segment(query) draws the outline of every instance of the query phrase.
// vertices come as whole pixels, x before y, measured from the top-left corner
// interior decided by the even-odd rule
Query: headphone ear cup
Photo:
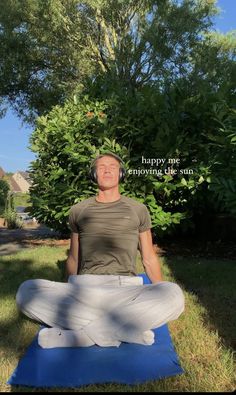
[[[90,179],[95,183],[97,183],[97,176],[95,167],[92,167],[90,170],[89,176],[90,174]]]
[[[97,183],[97,175],[96,168],[93,168],[93,178],[95,183]]]
[[[122,182],[124,180],[126,173],[125,169],[122,167],[120,169],[119,177],[119,181]]]

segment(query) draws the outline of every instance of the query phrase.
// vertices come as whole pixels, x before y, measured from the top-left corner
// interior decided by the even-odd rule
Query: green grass
[[[232,298],[234,293],[235,262],[197,259],[184,259],[180,257],[162,259],[162,266],[165,280],[177,282],[184,291],[186,302],[186,309],[179,319],[168,324],[172,338],[182,366],[185,371],[182,375],[134,386],[114,384],[94,385],[71,389],[70,392],[182,392],[230,392],[235,389],[236,379],[233,372],[234,366],[232,347],[234,340],[234,321],[235,309]],[[41,247],[26,249],[12,255],[0,257],[0,285],[1,302],[0,325],[1,330],[0,347],[0,375],[1,379],[0,392],[38,392],[36,388],[18,387],[10,387],[6,382],[15,368],[19,359],[25,352],[38,330],[39,325],[30,320],[17,311],[15,300],[15,295],[19,285],[25,280],[31,278],[42,278],[58,281],[62,281],[64,263],[67,255],[67,247]],[[53,389],[57,392],[68,392],[68,389]],[[139,271],[143,271],[139,258],[138,263]],[[45,393],[53,390],[44,389]]]
[[[30,198],[29,193],[28,193],[19,192],[14,194],[14,207],[19,206],[23,206],[28,207],[32,205],[30,202]]]
[[[30,198],[29,193],[18,192],[13,195],[14,196],[13,199],[14,207],[16,208],[17,206],[30,207],[32,206],[32,203],[30,203]],[[0,216],[4,216],[3,215],[5,209],[5,206],[0,206]]]

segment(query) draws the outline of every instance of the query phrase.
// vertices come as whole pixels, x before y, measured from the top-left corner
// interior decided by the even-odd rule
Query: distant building
[[[0,167],[0,179],[5,179],[8,183],[11,191],[15,193],[19,192],[23,192],[24,193],[29,192],[29,188],[32,184],[29,176],[29,172],[22,171],[18,171],[16,172],[11,176],[6,174],[2,167]]]
[[[22,191],[20,187],[16,181],[14,180],[13,176],[12,176],[8,178],[8,182],[10,187],[10,190],[15,193],[19,192],[23,192]]]
[[[10,177],[9,181],[11,189],[14,192],[29,192],[29,189],[31,185],[31,181],[28,172],[20,171],[19,171],[15,173]]]
[[[1,179],[6,175],[4,170],[0,167],[0,179]]]

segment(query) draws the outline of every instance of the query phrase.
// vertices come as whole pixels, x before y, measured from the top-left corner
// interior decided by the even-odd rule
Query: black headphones
[[[90,166],[89,175],[91,180],[95,183],[97,183],[97,182],[96,163],[99,158],[106,156],[111,156],[118,160],[120,164],[119,177],[119,182],[121,182],[124,180],[126,173],[125,166],[124,168],[124,163],[121,158],[117,155],[113,153],[109,152],[106,153],[102,154],[101,154],[96,157],[92,162]]]

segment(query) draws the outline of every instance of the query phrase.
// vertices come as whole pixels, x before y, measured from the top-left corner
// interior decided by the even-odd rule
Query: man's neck
[[[96,201],[106,203],[113,202],[119,200],[121,196],[118,189],[116,187],[115,189],[104,190],[100,190],[100,188],[98,194],[95,198],[96,198]]]

